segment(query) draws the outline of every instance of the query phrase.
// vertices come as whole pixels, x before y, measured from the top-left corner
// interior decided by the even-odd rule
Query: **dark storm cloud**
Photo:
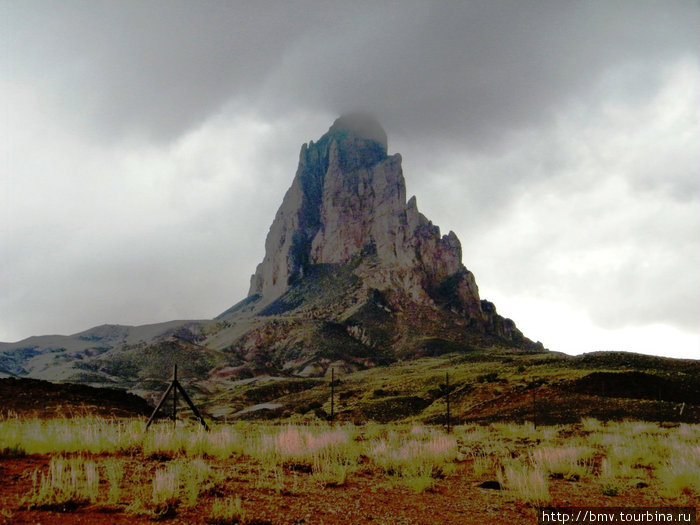
[[[240,104],[267,115],[307,110],[337,113],[358,108],[375,112],[390,132],[419,141],[427,137],[479,146],[550,118],[560,102],[586,93],[607,70],[622,63],[644,63],[646,68],[633,74],[629,91],[642,93],[650,87],[643,82],[644,71],[682,50],[695,53],[697,10],[692,2],[330,2],[126,2],[20,3],[4,6],[11,15],[10,52],[36,82],[55,82],[58,97],[91,117],[93,125],[103,133],[120,134],[136,131],[159,138],[173,138],[196,126],[228,103]]]
[[[38,85],[45,85],[62,102],[86,115],[94,129],[109,136],[135,132],[159,139],[172,139],[194,127],[217,111],[227,100],[248,100],[288,45],[309,27],[322,22],[310,11],[292,3],[148,1],[124,2],[85,1],[56,3],[26,2],[3,5],[10,16],[9,41],[11,66]]]
[[[486,2],[453,4],[425,3],[392,13],[390,8],[369,22],[322,28],[319,39],[310,37],[293,44],[273,80],[267,103],[305,104],[312,108],[322,102],[340,111],[357,106],[370,106],[392,132],[419,140],[431,137],[439,141],[450,140],[480,147],[550,118],[562,102],[575,99],[591,90],[605,73],[623,64],[644,63],[639,72],[630,67],[632,93],[654,91],[642,81],[645,73],[682,49],[694,53],[696,35],[693,5],[683,4],[564,2]]]

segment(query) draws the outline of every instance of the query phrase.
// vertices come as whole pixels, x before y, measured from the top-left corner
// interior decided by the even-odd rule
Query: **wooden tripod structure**
[[[177,379],[177,364],[174,364],[173,379],[161,398],[149,419],[146,425],[146,430],[148,429],[155,418],[157,413],[161,408],[165,401],[171,391],[173,392],[173,404],[172,415],[173,425],[176,425],[177,411],[177,395],[178,391],[181,393],[183,398],[205,429],[210,430],[204,419],[189,397],[188,395]]]

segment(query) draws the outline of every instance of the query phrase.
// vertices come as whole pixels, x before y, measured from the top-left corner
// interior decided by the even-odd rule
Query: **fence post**
[[[533,406],[533,425],[536,430],[537,427],[537,422],[536,401],[536,388],[533,388],[533,394],[532,398]]]
[[[173,407],[172,411],[173,429],[177,428],[176,427],[177,415],[177,389],[176,386],[173,390]],[[173,384],[177,386],[177,364],[175,364],[173,371]]]
[[[187,394],[184,388],[182,387],[177,379],[177,365],[174,365],[173,379],[161,398],[146,424],[146,431],[148,429],[154,420],[158,412],[163,405],[169,393],[173,390],[173,406],[172,410],[173,428],[176,426],[177,400],[177,392],[179,389],[183,398],[205,429],[210,430],[203,417]],[[163,411],[168,411],[165,407]]]
[[[447,433],[451,433],[451,424],[450,401],[450,391],[449,378],[449,374],[450,373],[446,372],[445,380],[446,392],[446,415]]]
[[[334,421],[334,369],[332,366],[331,371],[331,398],[330,419],[330,424],[333,425]]]

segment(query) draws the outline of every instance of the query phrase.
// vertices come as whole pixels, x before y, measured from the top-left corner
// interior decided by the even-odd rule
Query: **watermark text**
[[[696,509],[692,507],[559,507],[555,508],[543,508],[538,510],[538,525],[578,525],[623,524],[627,525],[642,524],[684,524],[697,525],[696,516]]]

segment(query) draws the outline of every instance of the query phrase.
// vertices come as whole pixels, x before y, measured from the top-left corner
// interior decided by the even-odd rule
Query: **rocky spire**
[[[407,202],[400,154],[387,155],[387,136],[381,126],[370,116],[355,114],[340,117],[318,141],[302,146],[296,176],[277,213],[266,239],[264,259],[252,277],[249,295],[261,296],[267,303],[285,292],[292,283],[303,276],[309,265],[347,262],[366,251],[375,254],[379,262],[379,269],[366,276],[373,288],[399,287],[419,302],[443,301],[477,319],[485,321],[473,276],[462,264],[461,244],[453,231],[441,237],[440,230],[418,211],[415,196]]]

